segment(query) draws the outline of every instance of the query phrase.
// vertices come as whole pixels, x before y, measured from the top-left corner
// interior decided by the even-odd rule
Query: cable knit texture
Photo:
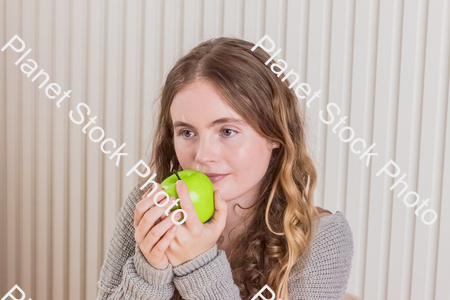
[[[156,269],[148,263],[140,248],[136,245],[134,237],[134,212],[136,204],[141,200],[143,193],[136,185],[124,203],[116,219],[113,235],[110,241],[109,249],[100,272],[97,300],[128,299],[146,299],[171,300],[176,288],[183,299],[196,299],[200,300],[219,299],[241,299],[237,285],[233,281],[232,272],[225,251],[218,249],[216,245],[190,261],[175,267],[169,263],[168,267],[162,270]],[[325,216],[317,220],[313,229],[313,238],[307,250],[297,262],[290,273],[288,284],[289,299],[282,300],[317,299],[342,299],[346,289],[352,264],[353,252],[353,236],[350,226],[342,213],[338,211],[334,214]]]

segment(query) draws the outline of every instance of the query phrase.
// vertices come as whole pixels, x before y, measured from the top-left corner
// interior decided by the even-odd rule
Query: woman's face
[[[215,190],[219,190],[224,200],[228,202],[236,202],[243,206],[252,203],[258,191],[260,181],[266,173],[273,148],[279,147],[278,143],[273,144],[261,136],[234,111],[224,103],[212,85],[204,81],[197,81],[176,94],[170,109],[174,130],[174,144],[177,157],[183,170],[198,170],[205,174],[210,173],[228,174],[224,177],[215,179],[210,177]],[[240,122],[225,119],[236,119],[242,121]]]

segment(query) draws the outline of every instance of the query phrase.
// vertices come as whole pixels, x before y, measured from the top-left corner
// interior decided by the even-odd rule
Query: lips
[[[221,180],[227,176],[228,174],[211,173],[205,173],[205,174],[210,180],[213,184]]]
[[[228,174],[213,173],[203,173],[208,177],[221,176],[226,175]]]

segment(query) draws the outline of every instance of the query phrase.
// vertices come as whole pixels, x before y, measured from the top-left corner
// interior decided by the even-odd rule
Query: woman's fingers
[[[154,206],[145,213],[135,230],[135,239],[138,244],[142,242],[144,239],[148,232],[156,225],[156,221],[164,214],[165,209],[160,207]]]
[[[213,231],[218,232],[222,232],[226,224],[227,214],[228,207],[226,203],[223,199],[221,194],[220,194],[219,190],[215,190],[217,191],[214,191],[215,209],[213,218],[207,222],[207,226],[211,228]]]
[[[150,249],[150,252],[153,251],[153,247],[157,244],[161,237],[174,225],[170,218],[166,218],[157,225],[154,226],[147,234],[144,238],[143,244],[144,243],[148,244],[147,245],[147,249]],[[159,249],[155,250],[159,252]]]
[[[185,219],[186,228],[191,231],[194,232],[194,231],[199,232],[202,226],[202,222],[200,221],[192,200],[191,201],[189,190],[187,186],[184,181],[178,179],[176,187],[177,193],[180,199],[180,205],[186,214],[186,221]]]
[[[153,255],[157,258],[159,259],[163,257],[165,251],[166,251],[170,244],[173,240],[175,238],[178,226],[174,224],[172,224],[172,226],[168,229],[164,235],[160,240],[153,248],[151,251],[151,255]]]
[[[158,223],[166,218],[170,216],[171,211],[170,210],[168,211],[167,210],[168,210],[170,206],[173,202],[174,201],[176,200],[176,197],[173,197],[173,196],[169,198],[170,200],[169,204],[167,204],[164,208],[164,212],[157,221]],[[167,211],[167,212],[166,214],[166,210]]]
[[[157,186],[156,190],[152,193],[150,197],[148,197],[148,194],[155,188],[153,187],[146,192],[143,196],[141,201],[139,201],[136,205],[134,216],[134,227],[136,228],[139,224],[142,218],[147,211],[154,206],[156,206],[155,203],[154,199],[157,194],[164,191],[161,187],[159,183]],[[160,193],[157,198],[156,202],[159,204],[166,202],[168,202],[166,197],[164,193]]]

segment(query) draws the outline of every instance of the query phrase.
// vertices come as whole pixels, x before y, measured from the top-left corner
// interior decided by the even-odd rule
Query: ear
[[[279,148],[280,147],[280,143],[276,142],[268,142],[268,149],[271,150],[275,148]]]

